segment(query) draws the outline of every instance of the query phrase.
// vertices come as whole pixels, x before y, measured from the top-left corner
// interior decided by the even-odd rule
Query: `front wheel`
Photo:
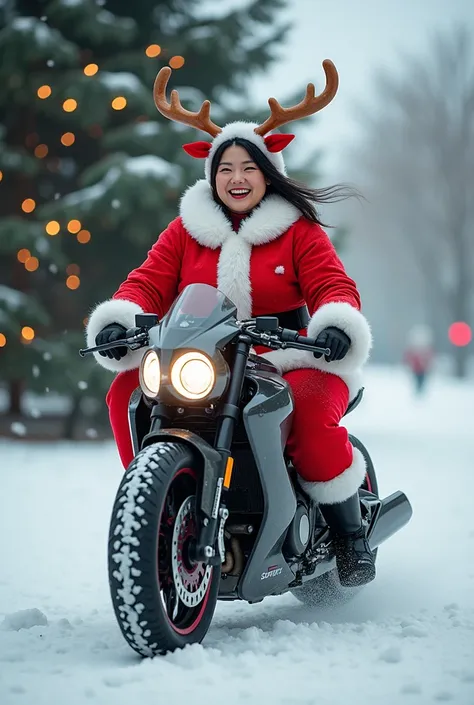
[[[191,548],[197,537],[197,524],[195,508],[199,473],[191,450],[182,443],[158,442],[145,448],[137,454],[125,473],[116,496],[110,525],[108,559],[109,583],[114,611],[122,633],[131,648],[143,656],[149,657],[202,641],[208,630],[215,610],[221,573],[213,567],[191,559]]]

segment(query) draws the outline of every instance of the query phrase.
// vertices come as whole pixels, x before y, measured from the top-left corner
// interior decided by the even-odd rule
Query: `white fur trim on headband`
[[[205,177],[210,184],[211,166],[214,154],[220,145],[227,141],[240,136],[256,145],[282,174],[286,174],[286,170],[284,160],[281,152],[270,152],[267,148],[263,137],[255,133],[254,129],[259,126],[256,123],[241,121],[236,121],[226,125],[218,135],[213,139],[211,149],[205,163]]]
[[[95,339],[98,333],[106,326],[113,323],[118,323],[128,329],[135,326],[135,315],[144,312],[139,305],[127,300],[111,299],[100,303],[91,313],[86,328],[86,338],[88,347],[96,346]],[[120,360],[111,359],[102,356],[97,352],[93,353],[96,360],[101,366],[110,371],[117,372],[138,368],[146,348],[142,348],[134,351],[129,350],[125,356]]]
[[[339,475],[332,480],[319,482],[311,482],[298,478],[299,483],[305,492],[316,502],[327,505],[341,503],[356,493],[363,483],[365,478],[367,469],[364,457],[359,449],[353,447],[353,460],[351,465]]]

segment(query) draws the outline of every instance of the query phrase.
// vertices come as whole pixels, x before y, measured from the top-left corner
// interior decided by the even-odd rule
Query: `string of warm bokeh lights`
[[[20,333],[20,339],[22,343],[26,344],[30,344],[34,339],[36,334],[34,329],[30,326],[22,326]],[[3,333],[0,332],[0,348],[6,347],[7,343],[7,336]]]
[[[90,231],[82,227],[82,223],[77,219],[70,219],[66,225],[67,231],[76,237],[77,242],[82,245],[91,242],[91,235]],[[36,271],[40,265],[39,259],[26,248],[21,248],[17,253],[17,259],[29,273]],[[49,147],[44,143],[39,143],[39,136],[35,133],[27,136],[26,141],[26,146],[32,149],[35,157],[42,160],[49,155]],[[76,264],[69,264],[66,268],[67,277],[65,283],[67,288],[73,291],[78,289],[80,285],[80,267]],[[35,330],[30,326],[22,326],[21,331],[21,341],[25,344],[29,344],[35,339]],[[53,88],[46,83],[37,88],[36,93],[38,99],[45,100],[53,97]],[[44,225],[47,235],[54,237],[60,234],[61,226],[57,220],[50,220]],[[67,97],[62,102],[62,110],[67,113],[72,113],[78,109],[79,103],[75,98]],[[118,95],[111,100],[111,108],[116,111],[124,110],[128,103],[126,96]],[[22,211],[27,214],[33,213],[36,208],[36,202],[32,197],[27,197],[22,201],[21,206]],[[145,48],[146,57],[153,59],[161,55],[163,49],[157,44],[151,44]],[[65,147],[70,147],[76,143],[76,135],[69,131],[63,133],[60,138],[61,144]],[[183,56],[175,55],[170,58],[168,63],[171,68],[177,70],[184,66],[185,60]],[[97,63],[89,63],[83,69],[84,76],[93,77],[100,71]],[[7,336],[0,331],[0,349],[7,345]],[[101,136],[102,132],[100,128],[94,132],[94,136]],[[5,176],[0,169],[0,183]],[[88,132],[93,133],[92,129]]]
[[[31,143],[38,140],[36,135],[30,135],[27,139],[27,146],[34,148],[33,152],[36,158],[43,159],[48,156],[49,148],[45,143],[33,144]],[[112,98],[110,104],[112,109],[116,111],[122,111],[127,107],[128,103],[126,96],[119,95]],[[67,97],[62,101],[62,108],[64,112],[71,113],[77,110],[79,106],[78,102],[75,98]],[[36,94],[39,99],[44,100],[50,98],[53,94],[53,88],[48,84],[43,84],[37,88]],[[152,59],[156,58],[162,54],[162,47],[157,44],[151,44],[146,47],[145,52],[146,56]],[[176,70],[184,66],[185,60],[183,56],[179,55],[174,55],[169,59],[168,63],[170,67]],[[76,135],[72,132],[65,132],[60,139],[62,145],[66,147],[71,147],[76,141]],[[99,66],[95,63],[90,63],[83,67],[83,74],[88,77],[94,77],[99,71]],[[103,131],[97,126],[92,126],[89,130],[90,134],[95,137],[100,137]],[[54,165],[50,165],[52,170],[54,170]]]
[[[79,244],[88,244],[91,240],[91,235],[90,231],[82,227],[82,223],[77,219],[70,219],[66,226],[68,232],[76,236],[76,239]],[[17,260],[24,265],[25,269],[29,272],[35,272],[39,267],[39,259],[31,254],[30,250],[26,248],[21,248],[17,253]],[[66,269],[67,277],[65,284],[71,290],[75,290],[80,287],[79,266],[75,264],[70,264]],[[61,229],[60,223],[54,219],[45,223],[45,230],[48,235],[53,237],[59,234]],[[22,204],[22,210],[28,213],[32,212],[36,205],[33,199],[25,199]]]
[[[46,83],[37,88],[37,95],[40,100],[45,100],[51,97],[53,93],[52,87]],[[161,55],[162,49],[160,45],[156,44],[150,44],[145,48],[145,53],[148,58],[156,58]],[[78,107],[78,101],[71,97],[67,97],[62,104],[62,109],[66,112],[74,112]],[[184,57],[180,55],[174,55],[169,59],[168,63],[171,68],[176,70],[182,68],[185,63]],[[115,96],[111,101],[111,107],[115,110],[123,110],[127,104],[127,100],[125,96]],[[83,69],[84,76],[93,77],[99,72],[99,66],[95,63],[89,63]]]

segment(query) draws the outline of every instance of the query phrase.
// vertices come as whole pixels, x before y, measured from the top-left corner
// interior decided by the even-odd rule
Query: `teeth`
[[[234,195],[242,195],[246,194],[250,192],[250,190],[244,189],[235,189],[230,191],[230,193]]]

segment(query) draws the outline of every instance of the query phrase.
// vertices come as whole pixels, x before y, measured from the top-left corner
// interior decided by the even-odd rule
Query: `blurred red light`
[[[463,322],[454,322],[449,328],[448,332],[448,336],[450,341],[453,345],[462,347],[467,345],[471,342],[472,338],[472,332],[471,328],[467,323]]]

